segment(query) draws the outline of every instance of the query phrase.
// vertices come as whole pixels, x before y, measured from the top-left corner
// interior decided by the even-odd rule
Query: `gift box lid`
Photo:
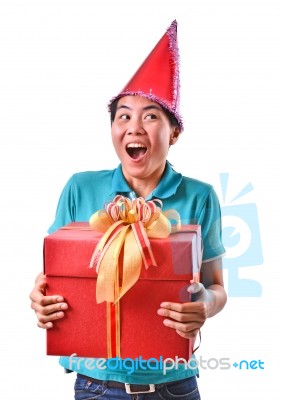
[[[44,238],[44,271],[47,276],[56,276],[92,278],[96,278],[97,274],[95,268],[89,268],[91,258],[97,244],[102,237],[103,233],[92,230],[87,222],[73,222],[61,228]],[[151,265],[147,270],[143,265],[139,279],[160,280],[185,280],[190,281],[194,275],[199,273],[202,258],[201,237],[201,227],[198,225],[184,225],[180,231],[172,234],[168,237],[164,239],[150,239],[151,248],[158,266]]]

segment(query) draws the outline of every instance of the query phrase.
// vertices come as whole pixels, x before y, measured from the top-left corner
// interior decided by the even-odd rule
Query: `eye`
[[[145,119],[157,119],[157,118],[156,114],[154,114],[150,113],[152,114],[147,114],[145,117]]]
[[[129,115],[127,114],[121,114],[119,117],[119,119],[127,120],[130,119]]]

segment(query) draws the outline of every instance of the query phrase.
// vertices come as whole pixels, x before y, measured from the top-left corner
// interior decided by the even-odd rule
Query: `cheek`
[[[115,129],[111,131],[111,138],[113,146],[115,150],[115,151],[119,157],[121,156],[122,146],[122,134]]]
[[[115,128],[117,127],[112,127],[111,132],[111,136],[113,144],[118,142],[120,139],[120,135],[117,129]]]
[[[159,150],[158,151],[166,154],[168,152],[170,145],[170,138],[165,135],[160,135],[155,143],[155,148]]]
[[[123,130],[122,126],[121,126],[116,123],[114,121],[111,127],[111,135],[113,139],[114,137],[114,140],[120,140],[123,135],[124,129]]]

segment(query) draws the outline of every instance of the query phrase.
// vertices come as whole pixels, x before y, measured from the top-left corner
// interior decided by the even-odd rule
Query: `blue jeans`
[[[109,400],[113,399],[120,400],[170,400],[174,399],[189,400],[200,400],[200,395],[198,389],[196,376],[170,384],[158,384],[155,392],[143,394],[127,394],[125,390],[117,388],[108,388],[106,385],[106,381],[101,384],[94,383],[78,376],[75,383],[75,400],[91,400],[98,399]]]

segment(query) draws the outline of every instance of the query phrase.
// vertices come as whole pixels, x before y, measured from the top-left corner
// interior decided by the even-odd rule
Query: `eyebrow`
[[[161,112],[161,107],[156,105],[150,105],[145,107],[141,110],[145,111],[153,109],[160,110]],[[117,107],[117,110],[122,109],[127,109],[129,110],[133,109],[128,106],[125,105],[121,105]]]

